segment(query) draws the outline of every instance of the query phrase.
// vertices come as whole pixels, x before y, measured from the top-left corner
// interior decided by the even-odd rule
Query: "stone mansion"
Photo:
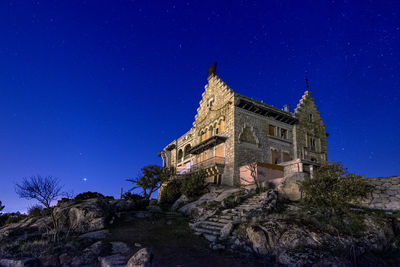
[[[266,170],[265,175],[274,178],[282,176],[285,162],[301,161],[316,164],[327,161],[327,136],[324,124],[315,104],[307,85],[305,93],[301,98],[296,108],[291,112],[289,106],[280,109],[234,92],[222,79],[215,74],[215,67],[209,74],[193,125],[185,134],[168,144],[159,154],[162,158],[164,167],[175,167],[178,175],[203,169],[207,171],[209,182],[233,186],[242,184],[241,167],[252,162],[256,162]],[[281,174],[272,174],[277,169]]]

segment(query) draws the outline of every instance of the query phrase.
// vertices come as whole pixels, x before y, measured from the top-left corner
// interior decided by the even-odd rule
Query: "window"
[[[210,135],[210,130],[208,129],[207,128],[206,133],[205,139],[209,139]]]
[[[279,162],[279,154],[277,150],[275,149],[271,149],[271,163],[274,164],[278,164]]]
[[[190,157],[190,153],[189,152],[191,148],[191,145],[189,144],[185,146],[184,151],[184,157],[185,159],[189,157]]]
[[[316,139],[313,137],[309,137],[309,146],[310,150],[315,152],[316,150]]]
[[[220,132],[221,134],[224,130],[224,120],[221,120],[220,123]]]
[[[275,136],[276,127],[272,125],[269,125],[269,135],[271,136]]]
[[[283,157],[283,162],[286,162],[291,160],[291,157],[289,153],[288,152],[284,152],[282,153]]]
[[[206,135],[204,131],[202,131],[201,134],[201,141],[205,141],[206,137]]]
[[[308,117],[309,121],[309,122],[313,122],[313,114],[309,114],[309,119]]]
[[[214,127],[215,127],[215,133],[216,135],[219,134],[219,127],[220,127],[218,123],[216,123]]]
[[[183,151],[180,149],[178,152],[178,162],[181,162],[183,158]]]
[[[281,129],[280,132],[280,137],[283,139],[288,139],[288,131],[285,129]]]
[[[212,108],[214,103],[214,99],[212,99],[214,98],[210,99],[208,103],[208,107],[211,109]]]

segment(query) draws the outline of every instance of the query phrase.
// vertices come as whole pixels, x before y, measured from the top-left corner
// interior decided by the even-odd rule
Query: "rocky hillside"
[[[400,262],[399,246],[400,242],[400,214],[394,212],[374,210],[354,207],[351,213],[342,218],[326,217],[316,210],[305,209],[299,203],[286,201],[274,190],[259,192],[237,188],[209,186],[204,194],[194,200],[183,196],[168,210],[144,201],[115,200],[96,198],[85,200],[61,200],[53,210],[59,226],[58,241],[52,241],[53,233],[50,216],[29,217],[19,222],[0,228],[0,266],[266,266],[311,266],[386,266]]]
[[[181,207],[179,211],[193,217],[192,229],[198,234],[209,240],[211,247],[216,250],[224,250],[266,258],[279,264],[291,266],[307,266],[311,265],[336,266],[368,265],[383,266],[391,262],[400,262],[399,246],[400,242],[400,217],[398,213],[360,208],[353,208],[351,213],[342,218],[327,218],[315,210],[304,210],[299,203],[284,201],[275,190],[271,190],[257,194],[253,191],[248,191],[236,189],[217,189],[204,195],[197,200]],[[178,202],[182,203],[182,198]]]

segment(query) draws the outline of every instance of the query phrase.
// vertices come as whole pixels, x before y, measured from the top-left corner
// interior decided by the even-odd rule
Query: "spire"
[[[305,82],[306,82],[305,88],[308,90],[310,88],[309,84],[309,80],[306,76],[305,78]]]
[[[215,62],[214,65],[210,65],[208,71],[208,77],[215,75],[216,75],[217,62]]]

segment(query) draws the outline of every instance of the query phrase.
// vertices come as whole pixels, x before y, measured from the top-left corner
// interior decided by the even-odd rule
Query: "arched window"
[[[219,129],[220,127],[219,131],[221,134],[224,130],[224,120],[221,120],[220,123]]]
[[[183,158],[183,152],[181,148],[178,152],[178,162],[181,162]]]
[[[201,131],[201,141],[204,141],[206,139],[206,135],[204,131]]]
[[[206,135],[205,139],[209,139],[210,135],[210,132],[208,128],[206,130]]]
[[[214,135],[214,130],[213,126],[210,126],[209,130],[210,134],[210,137]]]
[[[218,123],[215,123],[214,127],[215,129],[215,133],[217,136],[220,132],[219,133],[219,128],[220,128]]]
[[[184,151],[184,157],[185,159],[189,157],[190,155],[189,150],[190,152],[191,146],[190,144],[189,144],[185,146]]]

